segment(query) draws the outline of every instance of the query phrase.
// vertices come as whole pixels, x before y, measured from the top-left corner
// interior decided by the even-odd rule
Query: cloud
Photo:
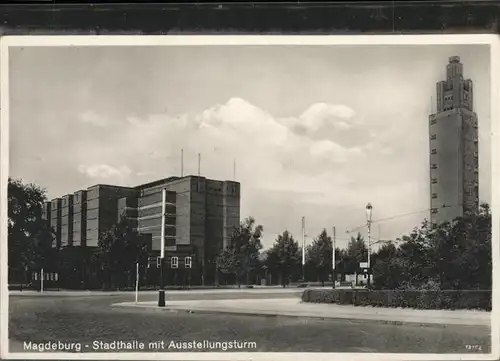
[[[157,173],[153,171],[145,171],[143,172],[137,172],[136,175],[139,176],[147,176],[154,175]]]
[[[99,164],[97,165],[80,165],[77,167],[77,171],[83,174],[90,178],[99,179],[121,178],[128,176],[132,173],[130,169],[126,166],[121,166],[117,168],[104,164]]]
[[[304,126],[314,131],[318,131],[323,125],[330,125],[341,128],[348,129],[351,125],[347,122],[352,122],[355,118],[356,114],[354,110],[344,105],[340,105],[321,103],[317,103],[312,105],[306,110],[302,114],[299,119]]]
[[[344,163],[353,160],[360,159],[365,156],[364,151],[360,148],[345,148],[338,144],[332,141],[328,140],[320,140],[311,144],[310,149],[310,155],[314,157],[322,157],[326,161],[330,160],[331,162],[340,163]]]
[[[107,126],[110,122],[110,121],[101,115],[98,114],[91,111],[87,111],[79,115],[78,119],[83,123],[90,124],[94,126],[102,128]]]
[[[115,129],[106,142],[114,146],[103,151],[102,144],[87,146],[93,154],[85,153],[86,159],[90,156],[96,162],[106,154],[106,163],[111,164],[127,159],[129,168],[142,170],[127,178],[127,182],[133,184],[133,176],[151,176],[159,177],[180,174],[181,170],[180,149],[184,151],[184,174],[197,174],[198,154],[201,153],[201,175],[221,179],[233,179],[233,164],[236,160],[236,179],[245,184],[245,189],[269,189],[287,185],[296,190],[301,187],[306,190],[314,179],[319,179],[335,189],[335,182],[342,178],[341,172],[348,172],[350,167],[358,167],[366,161],[367,151],[378,152],[376,139],[369,138],[369,143],[364,140],[360,131],[360,121],[353,110],[345,106],[320,103],[307,108],[303,114],[295,118],[277,118],[270,113],[241,98],[235,97],[224,103],[215,105],[196,114],[156,114],[146,118],[128,117],[120,129]],[[331,123],[340,124],[336,129],[342,129],[342,134],[334,133],[320,138],[311,136],[318,127]],[[302,134],[295,130],[298,124],[308,131]],[[352,140],[353,145],[344,145],[346,137]],[[308,122],[301,120],[305,113]]]
[[[346,106],[321,103],[314,104],[295,117],[280,118],[241,98],[235,97],[195,114],[154,114],[147,117],[128,116],[122,119],[120,125],[104,128],[97,138],[90,133],[80,138],[73,151],[68,151],[72,164],[79,164],[77,171],[94,181],[131,186],[161,178],[181,174],[181,166],[185,175],[198,173],[198,154],[201,154],[200,172],[203,177],[224,180],[236,180],[242,184],[242,217],[253,216],[259,221],[268,224],[270,243],[283,224],[293,230],[292,217],[299,217],[300,208],[290,213],[292,207],[304,207],[322,215],[316,220],[318,228],[333,218],[349,222],[349,212],[363,208],[368,200],[385,206],[390,213],[402,197],[387,197],[387,192],[399,192],[394,183],[403,181],[397,173],[400,163],[377,163],[372,160],[382,155],[385,159],[392,156],[385,145],[379,142],[379,137],[369,137],[375,130],[369,125],[365,125],[355,111]],[[394,182],[385,182],[383,188],[377,188],[379,178],[394,175]],[[184,155],[181,163],[181,148]],[[264,210],[268,206],[273,209]]]

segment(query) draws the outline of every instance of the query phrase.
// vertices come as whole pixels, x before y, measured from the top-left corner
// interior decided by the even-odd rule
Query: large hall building
[[[139,233],[148,239],[151,252],[159,254],[161,238],[162,202],[162,190],[166,188],[165,246],[166,258],[177,256],[181,260],[188,256],[193,257],[193,268],[202,267],[226,246],[234,229],[240,225],[240,186],[239,182],[214,180],[196,176],[170,177],[134,187],[127,187],[100,184],[57,198],[45,203],[43,209],[43,218],[49,223],[54,232],[53,247],[62,248],[74,247],[95,249],[98,245],[99,237],[104,231],[108,230],[123,217],[127,217]]]

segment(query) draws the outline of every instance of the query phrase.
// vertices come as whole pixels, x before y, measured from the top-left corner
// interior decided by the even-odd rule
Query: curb
[[[151,312],[165,312],[178,313],[223,315],[256,317],[269,318],[289,318],[310,320],[333,321],[343,321],[349,323],[358,323],[362,324],[369,323],[376,323],[380,324],[401,326],[405,325],[435,328],[447,328],[452,326],[469,327],[490,327],[487,325],[469,325],[457,324],[435,323],[429,323],[414,321],[385,320],[371,319],[352,319],[341,317],[305,315],[277,314],[271,314],[255,312],[243,312],[219,310],[213,310],[186,308],[171,308],[147,307],[139,305],[133,305],[113,304],[112,307],[129,308],[136,308]]]
[[[42,297],[46,298],[55,297],[113,297],[120,296],[120,294],[116,293],[104,293],[100,294],[84,293],[75,294],[60,292],[62,293],[46,293],[42,294],[38,292],[39,293],[31,293],[9,294],[8,297]]]

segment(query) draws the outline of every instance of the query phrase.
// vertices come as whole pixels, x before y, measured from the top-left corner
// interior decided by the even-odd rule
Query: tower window
[[[431,212],[434,214],[438,213],[438,209],[437,208],[433,208],[432,207]]]
[[[430,137],[431,140],[434,140],[438,137],[437,136],[436,134],[432,134]]]
[[[431,169],[437,169],[437,164],[431,164]]]
[[[437,154],[437,150],[436,149],[432,149],[431,152],[431,154]]]
[[[436,194],[438,193],[432,193],[432,198],[435,199],[436,199],[438,195]]]
[[[430,120],[430,125],[432,125],[436,124],[436,119],[434,118]]]
[[[437,184],[438,183],[438,179],[436,178],[432,178],[431,181],[432,184]]]

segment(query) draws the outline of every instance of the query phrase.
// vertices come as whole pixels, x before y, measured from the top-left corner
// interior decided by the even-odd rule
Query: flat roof
[[[239,184],[239,182],[228,180],[219,180],[207,178],[203,176],[193,175],[187,175],[182,177],[174,176],[169,177],[146,183],[139,185],[133,188],[140,190],[142,189],[151,187],[165,183],[168,183],[183,179],[190,178],[202,178],[207,180],[219,182],[223,183],[226,182]]]
[[[135,187],[120,186],[116,185],[104,184],[95,184],[95,185],[88,187],[87,190],[91,188],[98,187],[98,186],[101,187],[116,188],[125,189],[129,189],[131,190],[135,188]]]
[[[136,186],[135,189],[142,189],[150,187],[161,184],[167,182],[167,183],[170,182],[185,178],[189,177],[191,176],[179,177],[175,176],[171,176],[171,177],[164,178],[159,180],[153,181]]]
[[[134,190],[140,190],[162,184],[177,181],[182,179],[191,178],[199,178],[198,175],[187,175],[182,177],[176,176],[172,176],[149,182],[141,184],[137,186],[123,186],[107,184],[96,184],[91,186],[86,189],[82,189],[78,190],[73,193],[68,194],[62,197],[55,198],[48,202],[51,202],[56,200],[60,200],[65,197],[72,196],[77,193],[82,192],[87,192],[89,189],[97,187],[102,187],[119,189]],[[213,181],[235,183],[239,184],[239,182],[230,180],[221,180],[211,179],[201,176],[199,176],[201,178]]]

